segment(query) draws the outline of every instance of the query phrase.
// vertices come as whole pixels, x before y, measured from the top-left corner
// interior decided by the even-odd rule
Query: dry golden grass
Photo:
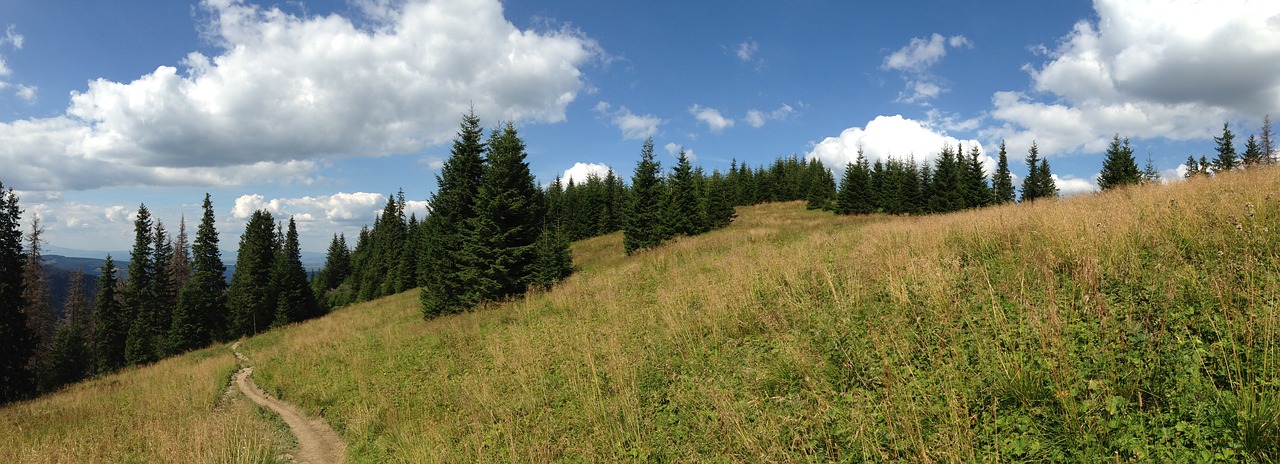
[[[215,462],[276,462],[276,456],[284,451],[288,441],[279,428],[240,395],[224,396],[236,362],[230,350],[224,346],[218,346],[144,367],[132,369],[75,385],[41,398],[6,406],[0,410],[0,462],[15,463]]]

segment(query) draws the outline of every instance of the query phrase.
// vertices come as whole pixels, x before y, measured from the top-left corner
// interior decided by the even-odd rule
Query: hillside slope
[[[1280,455],[1280,174],[1273,168],[1046,202],[927,217],[837,217],[792,203],[742,208],[733,226],[630,257],[623,256],[618,234],[574,244],[580,271],[553,291],[432,321],[421,321],[415,291],[341,309],[325,318],[263,334],[240,345],[256,361],[255,377],[262,388],[327,419],[347,441],[352,462],[670,461],[1201,461],[1276,460]],[[44,423],[25,403],[0,410],[8,429]],[[32,436],[0,436],[0,443],[40,443],[40,435],[61,436],[46,428]],[[128,388],[137,377],[87,384],[86,389]],[[62,393],[35,403],[65,401]]]

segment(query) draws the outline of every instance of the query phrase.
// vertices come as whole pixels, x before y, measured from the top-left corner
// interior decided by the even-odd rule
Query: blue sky
[[[0,2],[0,182],[19,191],[28,216],[40,214],[50,244],[79,249],[124,250],[132,241],[130,214],[143,202],[173,231],[181,215],[197,218],[204,191],[213,194],[225,251],[232,251],[249,213],[260,208],[299,219],[304,249],[321,252],[334,232],[356,233],[398,188],[422,211],[462,111],[473,105],[487,126],[514,119],[528,146],[530,166],[541,181],[609,166],[629,176],[644,136],[652,136],[665,165],[674,160],[669,151],[685,147],[706,170],[727,169],[732,158],[756,166],[791,153],[842,166],[861,144],[872,157],[931,159],[943,143],[980,145],[989,152],[1006,139],[1016,175],[1032,139],[1048,157],[1064,193],[1089,192],[1111,134],[1130,136],[1140,159],[1149,155],[1171,178],[1188,154],[1207,155],[1224,121],[1244,138],[1280,107],[1280,4],[1270,1],[1099,0],[1095,2],[675,2],[605,2],[509,0],[160,1]]]

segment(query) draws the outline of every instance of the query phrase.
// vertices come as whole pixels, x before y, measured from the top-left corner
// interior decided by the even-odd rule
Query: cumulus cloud
[[[1059,177],[1056,173],[1051,176],[1061,196],[1070,196],[1098,191],[1099,189],[1093,182],[1087,179],[1076,178],[1072,176]]]
[[[1002,123],[983,132],[987,136],[1024,144],[1035,138],[1046,154],[1103,151],[1114,132],[1138,138],[1162,137],[1177,140],[1208,138],[1225,119],[1256,118],[1280,105],[1280,2],[1250,0],[1227,0],[1220,2],[1187,2],[1167,0],[1098,0],[1093,3],[1099,20],[1082,20],[1053,48],[1045,47],[1049,62],[1023,67],[1031,76],[1033,92],[1006,91],[994,94],[991,116]]]
[[[195,168],[216,184],[243,183],[236,168],[263,163],[279,166],[337,156],[372,156],[408,152],[448,141],[456,130],[458,116],[473,107],[483,118],[555,123],[565,119],[565,109],[584,88],[581,67],[601,53],[595,42],[573,29],[521,30],[505,19],[498,0],[443,0],[396,3],[368,0],[361,9],[374,17],[351,19],[337,15],[299,16],[234,0],[205,0],[201,6],[211,13],[205,35],[220,50],[214,57],[192,52],[177,67],[165,65],[130,82],[92,81],[84,92],[74,92],[65,116],[0,124],[0,162],[13,165],[16,159],[48,159],[50,167],[73,165],[96,174],[87,180],[72,173],[50,172],[57,180],[39,182],[40,177],[19,176],[14,184],[38,183],[66,188],[94,188],[136,182],[133,177],[97,174],[146,172],[165,181],[163,168],[179,174]]]
[[[32,103],[36,98],[37,87],[17,83],[16,88],[15,96]]]
[[[687,110],[699,121],[707,124],[709,130],[714,133],[720,133],[725,129],[733,126],[735,122],[731,119],[724,117],[719,110],[694,104]]]
[[[871,162],[892,158],[902,160],[910,158],[919,163],[934,162],[944,145],[963,148],[966,153],[975,146],[983,153],[982,158],[987,172],[993,172],[996,161],[986,154],[977,140],[961,140],[936,131],[917,121],[896,116],[878,116],[863,127],[853,127],[846,129],[837,137],[829,137],[816,144],[807,155],[807,159],[817,159],[837,173],[842,173],[848,163],[856,161],[859,147],[863,149],[865,157]]]
[[[686,148],[680,145],[673,143],[667,143],[664,147],[668,154],[674,158],[678,157],[679,153],[682,149],[691,163],[697,161],[697,157],[695,154],[693,149]]]
[[[279,198],[268,200],[261,194],[240,195],[235,201],[230,215],[236,219],[248,219],[255,211],[265,210],[279,217],[295,216],[299,222],[310,222],[323,218],[330,223],[368,223],[380,213],[387,200],[386,196],[378,193],[358,192],[350,193],[340,192],[332,195],[322,196],[307,196],[296,198]]]
[[[961,35],[947,37],[934,32],[929,38],[912,38],[909,43],[886,57],[881,69],[899,71],[906,82],[906,90],[899,96],[899,100],[911,103],[922,102],[939,96],[945,89],[940,78],[930,73],[930,68],[947,55],[947,48],[972,48],[972,41]]]
[[[3,49],[6,45],[11,47],[16,50],[22,49],[24,42],[24,37],[17,33],[14,25],[9,25],[6,29],[4,37],[0,37],[0,49]],[[0,79],[0,89],[5,89],[11,86],[17,86],[16,96],[29,102],[34,101],[36,87],[17,83],[10,82],[4,79]],[[11,76],[13,72],[7,65],[4,55],[0,55],[0,78],[7,78]]]
[[[585,183],[592,175],[603,179],[611,169],[608,165],[601,163],[587,163],[577,162],[572,167],[564,171],[562,181],[566,186],[570,180],[579,185]]]
[[[768,113],[762,111],[757,109],[749,109],[743,120],[749,125],[755,128],[759,128],[766,124],[768,120],[785,120],[795,111],[793,107],[784,103],[778,108]]]
[[[641,140],[654,136],[659,132],[659,127],[666,122],[658,117],[650,114],[636,115],[624,106],[615,111],[611,109],[612,105],[607,102],[601,101],[594,107],[594,111],[603,116],[610,118],[613,124],[620,129],[624,139],[631,140]]]

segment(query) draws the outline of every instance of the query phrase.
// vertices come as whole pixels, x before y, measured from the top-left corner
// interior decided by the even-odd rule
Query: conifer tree
[[[154,277],[152,281],[153,309],[153,320],[147,323],[148,336],[151,340],[150,345],[156,352],[153,359],[159,359],[170,353],[170,342],[168,337],[172,324],[173,311],[176,307],[180,288],[174,285],[176,280],[170,273],[170,267],[176,254],[173,242],[162,222],[157,219],[153,228],[153,256],[151,262],[153,266]]]
[[[344,234],[334,234],[326,254],[326,260],[323,268],[317,273],[313,287],[316,298],[322,307],[333,308],[352,303],[349,288],[341,288],[351,272],[351,258]],[[421,240],[422,233],[418,230],[419,240]]]
[[[838,194],[836,210],[838,214],[869,214],[873,212],[874,208],[871,202],[871,174],[868,161],[864,156],[862,148],[859,146],[857,160],[848,164],[841,182]]]
[[[21,214],[17,197],[11,189],[6,190],[0,182],[0,405],[27,397],[35,390],[34,373],[27,366],[35,351],[35,341],[28,329],[26,316],[24,312],[23,281],[24,260],[22,247]]]
[[[41,375],[40,390],[46,392],[52,391],[64,385],[77,382],[87,377],[93,370],[92,353],[89,348],[88,337],[89,330],[88,323],[89,313],[87,299],[84,292],[84,275],[81,270],[72,274],[68,294],[64,303],[64,315],[57,325],[50,349],[47,366]]]
[[[532,288],[549,289],[572,274],[574,267],[568,241],[556,227],[548,227],[543,230],[535,244],[535,259],[530,269],[528,283]]]
[[[1269,164],[1273,164],[1277,163],[1275,142],[1275,138],[1272,131],[1272,122],[1268,113],[1264,118],[1260,131],[1259,140],[1259,147],[1263,154],[1264,163]]]
[[[277,299],[275,315],[271,326],[277,327],[300,321],[313,316],[319,311],[310,287],[307,283],[306,272],[301,261],[300,248],[296,223],[291,215],[288,225],[287,232],[279,253],[275,259],[271,282],[275,287]]]
[[[94,310],[94,330],[93,341],[98,373],[104,374],[116,371],[125,366],[125,349],[131,321],[126,309],[120,300],[117,290],[118,285],[117,270],[112,257],[108,255],[97,282],[97,295]]]
[[[530,283],[530,272],[536,258],[535,244],[542,233],[543,213],[539,192],[526,160],[525,147],[512,123],[507,123],[503,128],[493,130],[487,145],[487,164],[478,193],[478,215],[471,220],[463,255],[480,271],[468,286],[476,301],[492,300],[522,293]]]
[[[1230,130],[1228,124],[1224,123],[1222,135],[1214,137],[1217,155],[1212,164],[1215,172],[1221,172],[1233,170],[1238,166],[1239,162],[1233,143],[1234,139],[1234,135]]]
[[[225,267],[221,259],[213,209],[210,195],[206,194],[203,205],[203,214],[191,252],[190,278],[183,284],[179,292],[178,302],[173,313],[169,335],[169,353],[179,353],[204,346],[214,340],[221,340],[230,338],[226,331],[228,315],[226,305],[226,290]]]
[[[1242,154],[1241,161],[1246,168],[1263,164],[1267,162],[1266,157],[1255,135],[1251,135],[1247,140],[1245,150]]]
[[[27,236],[27,247],[23,269],[23,300],[25,304],[23,310],[26,314],[28,328],[35,341],[35,351],[29,361],[29,368],[39,377],[47,366],[49,352],[56,327],[57,318],[51,305],[49,284],[44,271],[42,228],[38,217],[33,217],[30,232]]]
[[[967,194],[964,180],[965,170],[957,155],[947,143],[943,147],[934,167],[932,190],[933,195],[928,199],[928,211],[936,213],[942,213],[956,211],[963,209],[967,206],[966,201]],[[962,148],[958,148],[960,152],[964,152]]]
[[[660,163],[654,159],[652,137],[645,139],[641,153],[641,158],[632,176],[632,200],[624,231],[624,250],[628,255],[643,249],[659,246],[666,238],[667,234],[664,230],[662,200],[665,196],[658,178]]]
[[[437,179],[438,188],[430,200],[431,211],[421,226],[425,235],[419,253],[420,282],[424,285],[420,295],[424,319],[457,312],[470,307],[462,299],[466,275],[469,271],[458,258],[458,251],[463,245],[465,224],[476,216],[475,206],[484,166],[481,124],[473,111],[463,117],[460,130],[454,140],[452,152]]]
[[[1107,150],[1101,171],[1097,179],[1099,187],[1103,190],[1139,183],[1142,179],[1142,175],[1139,171],[1127,137],[1122,140],[1116,133]]]
[[[1038,190],[1042,193],[1042,197],[1055,198],[1059,197],[1059,190],[1056,186],[1051,170],[1048,159],[1046,158],[1041,160],[1037,174]]]
[[[806,209],[831,209],[833,201],[837,193],[837,186],[831,173],[820,160],[816,159],[808,162],[806,170],[807,183],[806,204]]]
[[[275,289],[265,284],[270,282],[278,247],[276,229],[272,215],[263,209],[253,213],[240,240],[235,269],[227,293],[227,305],[230,316],[229,331],[230,339],[255,334],[270,327],[274,318],[277,302]]]
[[[685,150],[681,149],[677,158],[677,163],[670,176],[668,186],[668,192],[664,209],[664,229],[671,235],[685,235],[690,236],[699,234],[707,230],[705,207],[695,183],[695,176]]]
[[[993,203],[993,194],[991,186],[987,183],[985,171],[979,147],[975,144],[970,147],[969,154],[964,160],[963,167],[964,172],[963,181],[965,185],[966,201],[966,207],[971,208],[983,207]],[[958,153],[962,150],[957,149]]]
[[[726,177],[717,170],[712,175],[708,181],[707,198],[707,214],[710,228],[716,229],[728,226],[736,216],[736,213],[732,198],[731,187]]]
[[[993,179],[993,195],[995,204],[1001,204],[1015,201],[1017,192],[1014,187],[1013,182],[1012,175],[1009,168],[1005,142],[1002,140],[1000,145],[997,164],[997,169]]]
[[[125,347],[125,362],[130,366],[152,362],[157,360],[151,325],[155,322],[156,311],[155,288],[154,281],[156,274],[153,258],[154,252],[154,238],[150,214],[145,205],[140,205],[134,224],[135,234],[135,242],[130,257],[127,279],[123,294],[123,304],[129,325],[128,334]]]
[[[1022,183],[1022,203],[1037,199],[1057,196],[1058,191],[1053,181],[1047,159],[1039,158],[1037,144],[1033,142],[1026,158],[1029,173]]]
[[[174,302],[176,307],[177,293],[183,288],[192,275],[191,260],[191,248],[186,230],[185,217],[181,217],[177,237],[172,243],[172,254],[165,271],[171,287],[175,293]]]
[[[1202,171],[1199,162],[1195,159],[1194,155],[1188,155],[1185,165],[1187,169],[1183,177],[1189,179],[1195,177],[1202,174]]]
[[[1150,154],[1148,154],[1142,175],[1142,183],[1146,184],[1149,183],[1160,183],[1160,173],[1155,164]]]

